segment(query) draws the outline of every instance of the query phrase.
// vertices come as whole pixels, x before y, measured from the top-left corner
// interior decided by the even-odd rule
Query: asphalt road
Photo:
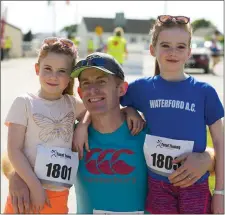
[[[39,87],[39,82],[37,77],[35,74],[34,65],[37,59],[33,58],[28,58],[24,59],[13,59],[1,62],[1,154],[6,150],[7,130],[6,126],[4,124],[4,120],[9,109],[15,97],[26,92],[35,92]],[[148,53],[142,55],[137,53],[138,54],[130,54],[124,66],[126,76],[126,80],[129,82],[134,80],[139,77],[144,76],[149,76],[153,75],[154,67],[154,59],[148,55]],[[197,77],[199,80],[204,81],[209,83],[215,87],[222,101],[223,101],[223,62],[221,61],[216,67],[215,72],[216,76],[209,74],[205,75],[200,72],[196,73],[198,71],[193,70],[191,71],[193,76]],[[1,187],[1,213],[3,212],[6,199],[8,192],[8,184],[6,179],[2,174]],[[70,194],[69,201],[69,205],[70,213],[74,213],[76,211],[74,188],[72,188]]]

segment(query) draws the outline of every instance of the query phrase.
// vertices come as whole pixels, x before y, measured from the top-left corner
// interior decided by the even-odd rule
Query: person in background
[[[105,51],[106,53],[112,55],[122,66],[124,62],[124,61],[128,54],[127,47],[127,43],[125,38],[124,37],[124,32],[122,28],[120,27],[118,27],[114,29],[114,35],[108,38],[108,39],[107,43],[105,47]]]
[[[88,54],[92,54],[95,50],[94,42],[92,37],[89,37],[87,43],[87,52]]]
[[[5,57],[8,59],[10,58],[10,53],[12,46],[12,41],[10,37],[11,36],[6,36],[4,46]]]

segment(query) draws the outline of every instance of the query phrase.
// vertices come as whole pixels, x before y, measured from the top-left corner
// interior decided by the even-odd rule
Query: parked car
[[[210,72],[211,62],[212,61],[211,57],[211,53],[209,49],[205,46],[205,42],[204,38],[198,37],[193,37],[192,42],[192,52],[191,56],[185,66],[186,68],[203,69],[205,74]]]

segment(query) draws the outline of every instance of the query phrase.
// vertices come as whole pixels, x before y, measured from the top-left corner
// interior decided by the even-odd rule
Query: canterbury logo
[[[103,150],[98,148],[95,148],[86,154],[85,163],[87,169],[90,173],[95,174],[101,174],[101,173],[110,175],[117,174],[126,175],[132,172],[134,172],[133,171],[135,167],[128,165],[125,161],[121,160],[119,160],[119,156],[122,154],[126,154],[130,155],[134,154],[134,152],[128,149],[122,149],[118,150],[112,149]],[[96,153],[98,153],[98,156],[97,160],[91,160],[92,156]],[[109,160],[105,160],[105,158],[107,154],[111,154],[111,159]]]

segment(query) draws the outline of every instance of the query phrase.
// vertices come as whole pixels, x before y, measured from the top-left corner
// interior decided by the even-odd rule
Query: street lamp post
[[[54,4],[52,4],[53,12],[53,36],[56,36],[56,15],[55,2],[51,2]]]
[[[167,1],[164,1],[164,13],[166,16],[167,12]]]

